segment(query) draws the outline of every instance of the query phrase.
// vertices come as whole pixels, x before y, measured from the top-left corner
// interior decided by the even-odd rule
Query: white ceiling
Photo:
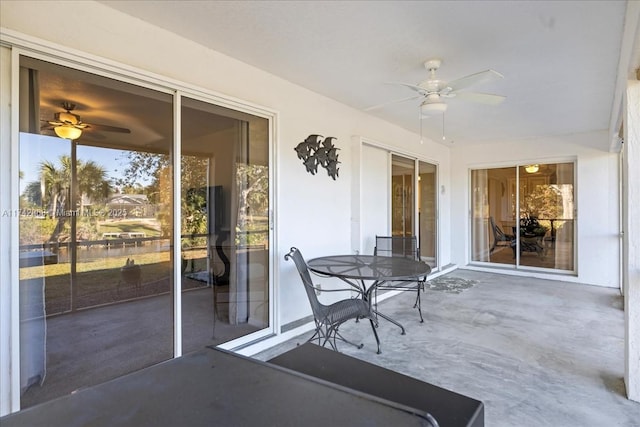
[[[435,56],[444,60],[438,74],[441,79],[451,80],[486,69],[493,69],[504,75],[504,79],[471,88],[475,91],[506,95],[508,100],[497,107],[450,99],[445,118],[446,142],[459,145],[496,140],[513,141],[542,136],[561,135],[609,129],[619,108],[613,108],[622,46],[629,45],[629,30],[623,31],[627,1],[283,1],[100,1],[106,5],[168,30],[360,110],[414,94],[409,88],[386,84],[392,82],[418,83],[428,76],[422,62]],[[376,116],[414,132],[420,132],[418,113],[419,99],[371,111]],[[623,51],[624,76],[639,66],[638,33],[635,27],[631,34],[631,47]],[[437,141],[442,141],[442,117],[431,117],[423,121],[423,134]],[[637,28],[637,15],[632,21]]]

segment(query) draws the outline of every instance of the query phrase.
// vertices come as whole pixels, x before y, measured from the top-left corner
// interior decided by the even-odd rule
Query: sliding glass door
[[[172,95],[41,61],[22,57],[20,65],[20,216],[19,227],[21,347],[21,404],[23,408],[72,392],[76,389],[100,383],[173,357],[173,269],[171,248],[173,244],[173,169],[170,161],[153,163],[155,174],[144,178],[142,172],[150,169],[152,159],[170,159],[173,155],[173,99]]]
[[[557,163],[553,164],[534,164],[515,167],[471,170],[471,211],[472,261],[511,265],[518,267],[528,267],[570,271],[574,271],[575,250],[574,163]]]
[[[392,210],[391,223],[392,236],[410,236],[414,235],[414,193],[415,167],[415,160],[406,158],[396,155],[392,155],[391,194],[391,206]]]
[[[437,266],[437,169],[435,165],[421,161],[392,154],[391,159],[392,166],[391,171],[391,230],[393,236],[417,236],[421,258],[433,268]]]
[[[223,343],[260,330],[269,326],[268,250],[269,246],[268,213],[269,209],[268,120],[188,98],[182,98],[182,279],[183,351],[192,351],[208,345]]]
[[[429,264],[434,270],[437,266],[437,243],[438,239],[437,206],[437,169],[436,165],[428,163],[422,161],[418,161],[418,188],[417,195],[418,217],[418,232],[420,253],[422,260]]]
[[[517,209],[516,200],[516,168],[506,168],[471,170],[471,186],[472,192],[471,211],[472,261],[481,261],[515,265],[516,259],[512,254],[513,247],[516,243],[514,236],[516,225]]]
[[[19,292],[20,320],[21,408],[28,407],[204,347],[266,335],[271,324],[269,272],[269,168],[270,120],[184,96],[160,88],[143,86],[27,57],[20,58],[19,225]],[[181,152],[174,152],[179,134]],[[180,163],[179,178],[173,170]]]

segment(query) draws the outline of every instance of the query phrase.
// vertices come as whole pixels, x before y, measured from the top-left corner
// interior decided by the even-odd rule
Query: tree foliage
[[[166,236],[170,235],[172,227],[171,213],[173,182],[171,159],[167,154],[136,152],[126,153],[126,166],[123,174],[116,184],[123,189],[141,189],[151,202],[159,205],[158,217],[161,223],[162,234]],[[207,203],[209,179],[209,157],[182,155],[181,160],[181,206],[182,218],[181,229],[183,235],[206,234],[208,221]],[[251,229],[253,220],[257,217],[264,223],[268,216],[268,166],[237,163],[235,176],[238,199],[237,229],[243,231]],[[247,244],[245,236],[235,243]]]
[[[534,217],[541,219],[556,218],[561,217],[563,207],[562,196],[556,189],[551,186],[545,185],[538,185],[531,193],[524,195],[521,205],[521,211],[525,212]]]
[[[163,154],[133,151],[126,153],[126,165],[122,177],[117,180],[116,184],[127,191],[134,189],[146,195],[150,202],[159,205],[158,218],[161,223],[162,234],[166,236],[170,235],[172,230],[171,210],[173,189],[173,178],[171,158],[168,154]],[[182,155],[181,160],[181,184],[183,191],[181,199],[182,219],[181,229],[183,234],[203,234],[207,232],[206,193],[209,159],[204,157]]]
[[[236,176],[238,187],[238,212],[237,231],[258,231],[259,228],[265,228],[265,224],[268,223],[269,196],[268,189],[268,166],[264,165],[245,164],[239,163],[236,169]],[[260,243],[265,243],[266,234],[252,236],[248,234],[237,233],[236,243],[240,245],[246,245]]]
[[[47,212],[50,217],[57,218],[57,226],[52,230],[50,240],[55,241],[65,229],[65,225],[69,217],[62,211],[74,211],[80,207],[80,215],[84,209],[83,200],[91,200],[102,204],[112,191],[112,187],[108,179],[104,168],[92,160],[85,161],[78,159],[76,163],[76,176],[78,188],[76,190],[78,206],[71,206],[70,198],[72,175],[71,177],[72,165],[70,156],[65,155],[58,157],[58,162],[47,160],[40,163],[39,180],[28,183],[22,194],[22,201],[30,207],[38,207]]]

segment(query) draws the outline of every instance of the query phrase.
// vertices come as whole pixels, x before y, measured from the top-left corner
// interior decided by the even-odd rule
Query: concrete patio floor
[[[361,350],[339,342],[339,351],[349,355],[483,401],[485,408],[485,425],[492,427],[535,426],[599,426],[640,427],[640,404],[626,399],[624,381],[624,339],[623,300],[618,290],[570,283],[464,270],[457,270],[446,275],[475,281],[474,286],[458,294],[441,291],[427,291],[421,300],[426,323],[420,324],[417,311],[411,308],[416,294],[406,292],[382,302],[378,309],[404,324],[407,331],[403,336],[397,327],[381,319],[378,330],[382,344],[382,354],[376,354],[374,338],[368,322],[349,322],[340,329],[344,337],[366,344]],[[308,333],[253,356],[261,360],[267,360],[304,342],[312,333]]]

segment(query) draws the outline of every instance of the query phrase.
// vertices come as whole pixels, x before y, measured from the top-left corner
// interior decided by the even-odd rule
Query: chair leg
[[[363,348],[364,344],[363,343],[357,344],[353,342],[346,339],[339,333],[338,328],[335,328],[334,333],[333,331],[334,337],[334,343],[336,338],[337,338],[348,344],[350,344],[354,346],[359,349]]]
[[[317,338],[318,338],[318,340],[320,339],[318,333],[318,331],[317,328],[313,335],[309,338],[308,337],[307,342],[310,342]]]
[[[316,320],[316,329],[314,333],[307,341],[308,342],[310,342],[317,338],[318,340],[318,345],[321,345],[321,338],[323,334],[322,333],[321,326]]]
[[[382,313],[376,311],[375,310],[374,315],[376,317],[376,321],[378,316],[394,324],[400,328],[401,328],[401,335],[405,335],[406,333],[405,329],[402,324],[390,317]]]
[[[364,344],[357,344],[344,338],[339,332],[338,327],[326,325],[323,332],[321,326],[316,330],[316,334],[313,335],[307,342],[313,340],[317,336],[318,341],[318,345],[325,347],[328,342],[334,351],[338,351],[337,344],[338,339],[359,349],[363,348]]]
[[[381,354],[380,345],[380,341],[377,332],[376,327],[374,323],[373,319],[369,319],[376,341],[377,345],[377,354]]]
[[[322,338],[324,338],[324,341],[320,344],[320,334],[318,338],[319,339],[319,343],[322,347],[325,347],[327,342],[329,343],[334,351],[337,351],[337,348],[335,344],[335,337],[333,341],[332,342],[331,329],[327,326],[326,325],[323,332],[322,330]]]
[[[421,323],[424,323],[423,314],[422,316],[421,307],[421,288],[423,285],[423,283],[419,283],[417,289],[417,296],[416,301],[413,308],[417,308],[419,313]]]

